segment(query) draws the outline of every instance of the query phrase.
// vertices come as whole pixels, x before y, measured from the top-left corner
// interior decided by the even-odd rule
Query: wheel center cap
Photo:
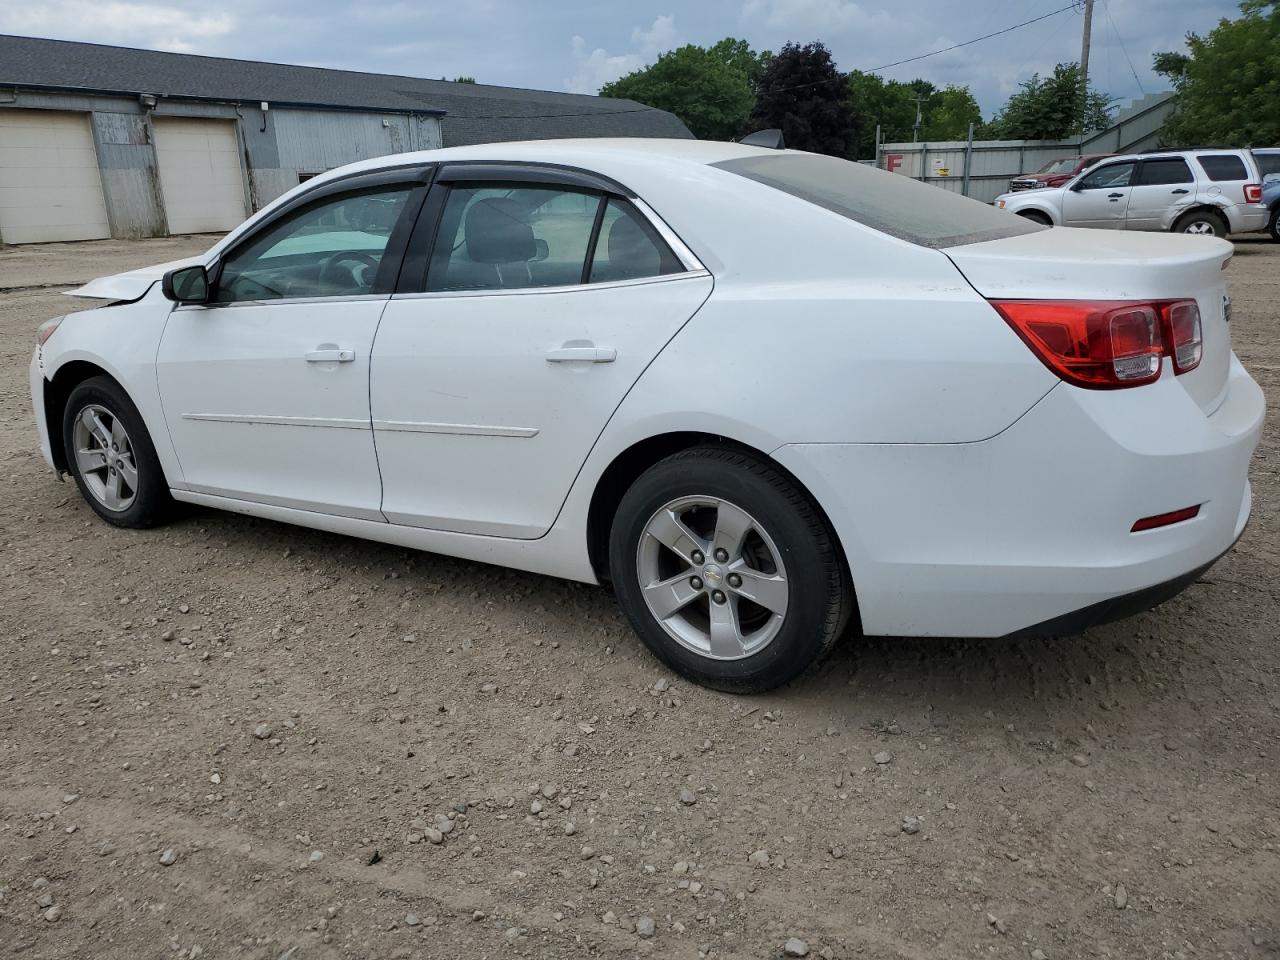
[[[708,583],[718,585],[723,581],[724,574],[721,568],[714,564],[709,564],[704,566],[703,571],[703,579]]]

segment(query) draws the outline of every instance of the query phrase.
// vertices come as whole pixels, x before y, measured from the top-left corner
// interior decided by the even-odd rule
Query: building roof
[[[346,109],[441,116],[444,145],[454,145],[511,140],[590,136],[690,137],[687,127],[674,115],[630,100],[304,66],[191,55],[78,42],[0,35],[0,87],[33,87],[101,94],[152,95],[182,99]]]

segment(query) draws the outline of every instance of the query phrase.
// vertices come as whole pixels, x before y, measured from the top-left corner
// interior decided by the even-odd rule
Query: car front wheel
[[[153,526],[165,520],[172,506],[167,484],[150,438],[138,410],[121,387],[112,379],[101,375],[82,382],[72,390],[64,409],[62,436],[66,461],[86,502],[103,519],[116,526],[136,528]]]
[[[623,497],[612,526],[609,566],[621,607],[645,643],[664,663],[695,682],[718,689],[740,692],[760,692],[790,681],[825,654],[839,637],[852,611],[852,591],[834,536],[816,508],[789,478],[764,460],[725,448],[697,448],[671,455],[641,475]]]
[[[1274,242],[1280,242],[1280,206],[1277,206],[1271,213],[1268,225],[1268,234]]]

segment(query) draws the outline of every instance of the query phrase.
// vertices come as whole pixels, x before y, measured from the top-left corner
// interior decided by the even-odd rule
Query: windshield
[[[774,188],[892,236],[926,247],[946,247],[1036,232],[1048,228],[951,191],[916,181],[906,176],[828,156],[788,151],[773,155],[744,157],[711,165]]]
[[[1052,161],[1040,168],[1037,172],[1044,174],[1068,174],[1074,172],[1080,158],[1074,157],[1068,158],[1063,158]]]

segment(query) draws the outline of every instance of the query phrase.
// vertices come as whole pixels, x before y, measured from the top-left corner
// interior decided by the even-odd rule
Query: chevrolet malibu
[[[1232,352],[1224,272],[1233,248],[1221,239],[1049,228],[894,174],[804,152],[695,141],[584,140],[456,148],[363,161],[305,182],[194,259],[96,280],[71,294],[110,302],[43,324],[29,373],[41,451],[56,473],[73,475],[85,500],[108,524],[146,528],[167,518],[176,500],[589,583],[610,582],[639,637],[670,667],[707,686],[754,692],[788,682],[850,630],[870,635],[986,637],[1065,634],[1151,606],[1179,591],[1233,545],[1250,515],[1249,461],[1263,425],[1264,396]]]

